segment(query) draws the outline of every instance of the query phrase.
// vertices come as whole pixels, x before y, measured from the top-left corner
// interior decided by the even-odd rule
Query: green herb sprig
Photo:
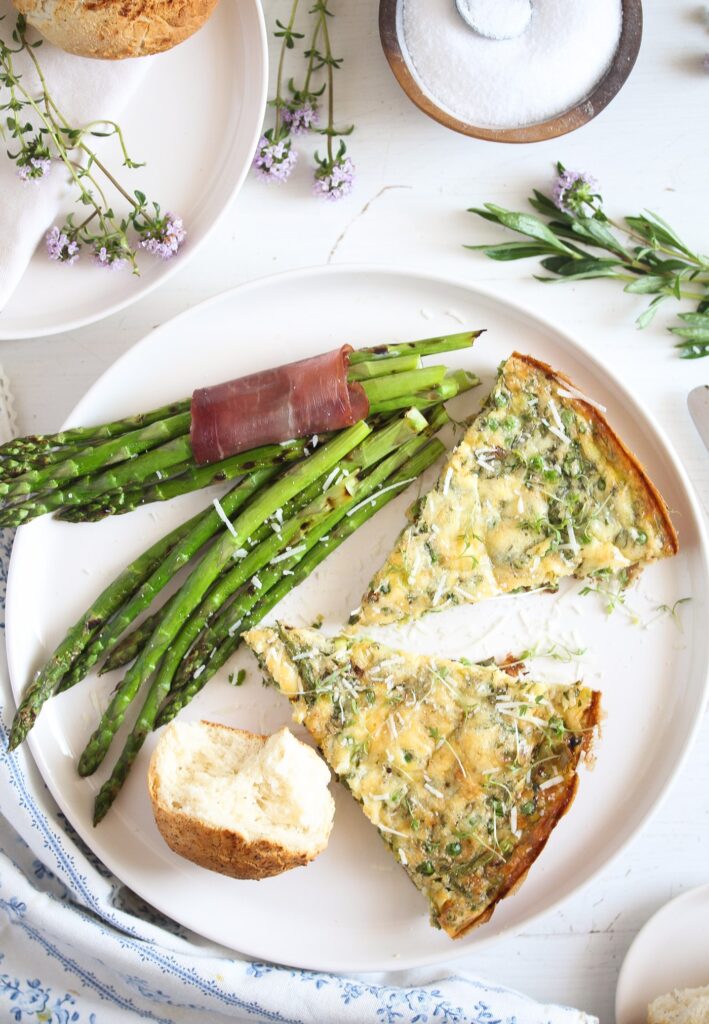
[[[535,189],[528,202],[545,220],[531,214],[511,211],[491,203],[467,211],[525,236],[525,240],[494,245],[472,245],[465,248],[482,251],[491,259],[503,262],[541,256],[541,264],[551,276],[536,276],[537,281],[550,282],[610,278],[622,282],[624,290],[630,294],[652,296],[651,302],[635,322],[640,329],[651,323],[661,304],[670,299],[691,301],[696,304],[694,311],[677,314],[683,324],[668,328],[679,340],[677,346],[681,358],[694,359],[709,355],[709,258],[694,252],[660,216],[651,212],[626,217],[622,224],[613,220],[604,212],[602,196],[595,190],[595,182],[586,175],[568,171],[558,162],[558,176],[551,197]]]
[[[290,177],[299,157],[293,139],[311,132],[325,136],[327,141],[325,155],[315,151],[314,194],[333,200],[342,198],[352,190],[355,168],[347,152],[344,137],[352,133],[354,126],[338,127],[335,118],[335,72],[342,68],[343,58],[334,55],[329,22],[335,17],[331,0],[317,0],[308,11],[311,22],[311,29],[304,53],[306,64],[303,79],[299,84],[293,76],[285,84],[285,65],[287,56],[306,35],[295,28],[300,0],[292,0],[288,22],[276,21],[275,37],[280,39],[280,45],[275,93],[269,104],[275,111],[275,123],[264,131],[254,158],[254,169],[258,177],[269,182],[284,182]],[[326,108],[326,123],[319,128],[321,107]]]
[[[166,260],[178,250],[186,235],[181,219],[173,214],[165,213],[140,190],[127,191],[99,158],[91,144],[91,138],[115,138],[120,148],[123,166],[131,170],[145,166],[130,157],[122,130],[115,121],[99,119],[82,126],[72,125],[53,98],[37,56],[42,40],[29,41],[26,18],[19,14],[9,43],[0,37],[0,115],[4,115],[4,126],[0,118],[0,135],[14,143],[14,149],[7,149],[7,156],[16,163],[20,178],[27,183],[39,184],[57,160],[63,165],[75,190],[77,203],[84,207],[86,216],[68,215],[61,227],[54,226],[47,235],[46,244],[50,259],[71,265],[78,259],[82,245],[90,246],[97,264],[116,269],[129,264],[137,275],[137,249],[143,248]],[[39,83],[39,90],[31,91],[14,65],[17,54],[25,54],[32,64]],[[128,213],[122,217],[117,216],[108,195],[111,188],[128,203]]]

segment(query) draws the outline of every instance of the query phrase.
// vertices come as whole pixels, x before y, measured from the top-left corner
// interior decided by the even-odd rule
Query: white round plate
[[[709,986],[709,884],[681,894],[663,907],[649,920],[636,937],[627,953],[620,973],[616,995],[616,1024],[646,1024],[648,1004],[657,997],[673,990]]]
[[[137,95],[119,118],[132,158],[147,162],[145,167],[130,171],[122,168],[111,147],[106,147],[105,160],[124,186],[141,190],[164,209],[179,213],[189,235],[179,254],[167,262],[139,253],[140,277],[126,271],[108,273],[84,258],[70,268],[49,261],[41,244],[13,295],[0,314],[0,340],[49,335],[95,322],[137,301],[179,270],[196,253],[237,194],[249,169],[262,126],[267,91],[268,57],[266,30],[260,0],[222,0],[206,25],[185,43],[155,58]]]
[[[71,424],[100,422],[189,394],[195,388],[350,342],[358,346],[459,331],[463,325],[489,329],[473,350],[447,354],[446,363],[479,371],[485,386],[458,399],[464,412],[476,410],[501,360],[518,347],[569,373],[578,386],[607,405],[611,422],[645,462],[672,509],[681,536],[682,554],[649,569],[627,599],[627,609],[608,616],[598,595],[578,596],[579,584],[564,586],[559,595],[516,596],[453,610],[393,634],[396,642],[421,650],[479,658],[522,651],[535,642],[557,640],[589,649],[579,665],[537,661],[544,678],[585,678],[603,688],[606,715],[595,768],[582,772],[579,796],[519,893],[499,906],[491,922],[455,943],[429,925],[425,903],[345,790],[336,785],[337,815],[329,848],[311,865],[259,883],[233,881],[196,867],[172,854],[159,836],[152,818],[144,780],[153,740],[146,744],[113,810],[96,830],[91,827],[92,800],[110,765],[88,781],[78,778],[74,765],[118,676],[95,677],[47,704],[29,742],[48,785],[67,816],[98,855],[131,889],[196,932],[257,957],[309,968],[337,971],[392,969],[450,959],[510,931],[520,930],[594,877],[636,835],[657,806],[687,753],[704,702],[707,684],[707,556],[700,517],[684,473],[661,433],[627,390],[575,342],[552,325],[480,289],[419,274],[380,269],[339,267],[299,272],[260,281],[224,294],[154,331],[109,369],[72,413]],[[103,586],[158,536],[210,501],[199,493],[84,528],[44,518],[21,528],[13,553],[8,592],[8,654],[14,689],[19,694],[62,636]],[[328,632],[341,628],[401,528],[414,487],[358,532],[277,609],[285,622],[310,623],[322,612]],[[289,707],[273,688],[263,688],[253,658],[244,650],[186,710],[185,717],[212,719],[258,731],[271,731],[290,721]],[[228,684],[226,674],[244,666],[248,681],[238,690]],[[688,596],[693,599],[677,608],[679,624],[657,608]]]

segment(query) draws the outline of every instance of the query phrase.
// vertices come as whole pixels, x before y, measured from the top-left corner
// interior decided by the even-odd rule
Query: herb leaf
[[[654,320],[660,306],[669,299],[695,302],[695,311],[679,313],[682,325],[669,328],[680,340],[677,344],[681,358],[699,358],[709,354],[709,258],[693,251],[661,216],[650,211],[624,218],[623,223],[617,223],[607,216],[593,180],[577,172],[569,172],[557,163],[558,176],[551,196],[534,189],[528,201],[531,207],[547,221],[527,213],[511,211],[490,202],[467,211],[524,236],[526,240],[489,244],[467,245],[468,249],[481,252],[497,262],[539,257],[543,269],[551,276],[535,275],[536,279],[545,283],[603,278],[617,278],[626,294],[655,296],[635,321],[638,328],[645,328]]]

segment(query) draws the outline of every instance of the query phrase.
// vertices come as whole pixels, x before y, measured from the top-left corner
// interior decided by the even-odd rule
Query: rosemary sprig
[[[558,176],[551,197],[535,189],[528,202],[545,220],[531,214],[511,211],[490,203],[468,211],[525,236],[525,240],[494,245],[473,245],[466,248],[483,251],[491,259],[505,261],[541,256],[541,266],[553,276],[536,276],[537,280],[547,282],[610,278],[622,282],[624,290],[631,294],[652,296],[650,303],[635,322],[640,329],[651,323],[661,304],[670,299],[696,302],[696,311],[677,314],[683,325],[668,328],[680,340],[677,344],[681,358],[692,359],[709,355],[709,258],[694,252],[660,216],[649,211],[636,216],[627,216],[621,224],[608,217],[593,179],[577,172],[569,172],[558,162]]]
[[[45,238],[49,258],[70,265],[76,261],[84,244],[90,246],[96,264],[116,269],[129,264],[138,274],[137,252],[140,247],[164,259],[170,258],[179,248],[186,235],[181,219],[170,213],[161,213],[158,203],[150,203],[143,192],[126,190],[98,157],[91,144],[91,138],[115,137],[121,151],[123,166],[131,170],[144,166],[130,157],[122,130],[115,121],[99,119],[82,126],[72,125],[53,97],[36,53],[42,43],[41,38],[31,42],[27,36],[27,23],[24,15],[18,15],[9,43],[0,38],[0,111],[5,114],[5,126],[0,120],[0,134],[14,141],[16,148],[6,154],[16,163],[19,176],[27,183],[39,184],[57,162],[62,165],[75,189],[76,202],[87,209],[88,214],[77,223],[74,214],[69,213],[61,227],[54,225]],[[31,63],[39,83],[39,90],[33,92],[15,66],[15,57],[23,53]],[[117,216],[108,195],[109,189],[115,190],[128,205],[128,213],[122,217]]]

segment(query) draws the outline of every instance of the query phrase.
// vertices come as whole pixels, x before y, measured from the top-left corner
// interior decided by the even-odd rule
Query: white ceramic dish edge
[[[19,340],[50,336],[90,325],[122,310],[147,296],[174,276],[204,247],[242,187],[251,166],[250,160],[235,181],[229,195],[225,197],[223,209],[199,240],[190,245],[189,254],[184,258],[175,260],[152,283],[145,285],[137,299],[129,295],[114,303],[100,315],[90,314],[63,323],[59,326],[53,326],[37,329],[15,329],[6,331],[0,320],[0,340]],[[259,82],[253,84],[258,93],[258,104],[254,104],[254,110],[257,114],[250,129],[250,152],[254,153],[262,130],[263,114],[266,105],[269,72],[267,30],[261,0],[254,0],[253,7],[259,38],[259,46],[262,56],[262,74]]]
[[[617,984],[615,1008],[617,1024],[641,1024],[641,1019],[637,1014],[643,1014],[642,1022],[644,1022],[645,1005],[652,999],[656,998],[659,992],[643,995],[643,1007],[636,1006],[639,996],[635,976],[642,965],[637,963],[638,951],[642,950],[651,934],[657,930],[661,921],[666,928],[667,918],[682,917],[682,937],[675,948],[679,957],[684,959],[684,943],[692,940],[692,933],[687,935],[684,928],[688,914],[686,912],[696,901],[709,900],[709,883],[681,893],[659,908],[647,921],[635,937],[624,958]],[[679,979],[675,987],[684,988],[709,983],[709,965],[706,976],[686,983]],[[698,935],[700,943],[702,938],[706,939],[706,930]],[[709,964],[709,952],[706,958]],[[672,942],[672,934],[668,938]],[[673,936],[679,940],[680,936]]]

